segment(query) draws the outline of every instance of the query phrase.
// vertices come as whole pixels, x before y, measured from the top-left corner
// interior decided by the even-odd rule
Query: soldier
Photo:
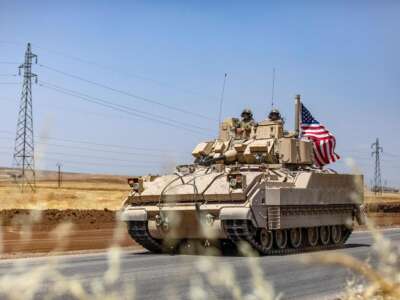
[[[241,114],[241,120],[238,124],[236,130],[236,136],[240,138],[249,138],[253,128],[257,126],[257,123],[254,121],[252,111],[249,109],[244,109]]]
[[[270,121],[277,121],[282,120],[281,114],[280,114],[279,110],[278,110],[274,108],[275,109],[272,109],[268,116],[268,117]]]

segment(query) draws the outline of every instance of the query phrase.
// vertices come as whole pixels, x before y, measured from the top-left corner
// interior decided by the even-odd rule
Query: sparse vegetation
[[[21,295],[26,299],[31,299],[39,294],[47,299],[53,299],[58,297],[67,296],[73,299],[135,299],[135,289],[134,285],[122,282],[122,287],[115,288],[120,276],[121,250],[118,245],[122,238],[125,230],[124,224],[116,223],[111,240],[112,244],[108,251],[108,268],[102,277],[89,280],[84,283],[76,277],[63,275],[58,269],[58,257],[49,257],[47,263],[28,269],[20,264],[15,264],[15,269],[7,275],[0,276],[0,295],[6,299],[20,299]],[[360,261],[340,251],[331,251],[303,256],[303,262],[314,264],[328,264],[346,268],[354,271],[354,278],[348,281],[348,286],[339,298],[343,300],[391,300],[400,298],[400,275],[398,261],[398,250],[369,222],[368,227],[374,239],[373,251],[378,259],[378,264],[373,266],[367,261]],[[209,286],[226,290],[230,293],[231,299],[243,300],[260,299],[271,300],[280,298],[266,278],[265,270],[262,270],[258,262],[257,255],[248,244],[243,243],[240,248],[241,254],[248,257],[247,261],[253,287],[250,293],[243,290],[237,280],[234,267],[228,263],[217,260],[215,256],[219,254],[215,248],[207,249],[205,255],[201,256],[196,265],[198,273],[190,280],[189,299],[218,299],[213,290],[204,287]],[[68,223],[62,223],[53,230],[52,234],[57,243],[54,247],[55,252],[62,250],[66,245],[72,225]],[[26,217],[22,217],[15,221],[25,228],[27,232],[42,218],[39,212]],[[31,239],[30,234],[20,235],[20,239]],[[44,291],[43,284],[47,287]],[[14,289],[8,289],[12,285]]]
[[[102,209],[106,208],[112,210],[116,210],[120,208],[122,201],[129,191],[129,186],[124,182],[119,183],[115,182],[108,183],[104,181],[94,182],[88,182],[84,180],[70,181],[63,182],[62,187],[58,189],[56,181],[46,181],[38,183],[36,193],[25,193],[21,194],[18,188],[15,184],[8,183],[0,186],[0,209],[92,209]]]
[[[98,218],[90,212],[95,210],[100,212],[105,210],[105,214],[115,216],[113,211],[118,209],[129,188],[123,180],[110,182],[103,180],[75,180],[64,182],[61,189],[57,189],[57,183],[53,181],[43,181],[38,183],[38,191],[34,194],[29,193],[21,194],[15,185],[9,183],[0,185],[0,210],[12,209],[8,220],[3,213],[3,226],[6,219],[9,225],[17,230],[13,239],[21,241],[26,245],[38,237],[37,227],[43,226],[45,220],[54,220],[52,226],[45,228],[53,241],[50,248],[57,253],[71,249],[70,242],[76,233],[76,228],[83,232],[79,224],[81,218],[90,225],[90,220]],[[101,246],[104,247],[112,246],[108,249],[109,268],[102,278],[98,278],[85,285],[75,277],[64,276],[57,269],[57,257],[50,256],[47,264],[22,272],[16,272],[0,278],[0,295],[8,299],[31,298],[40,290],[44,283],[48,286],[46,297],[50,299],[68,295],[75,299],[135,299],[135,287],[127,284],[117,290],[112,288],[120,277],[120,245],[126,245],[123,241],[127,238],[124,224],[118,223],[113,218],[106,228],[99,226],[100,231],[108,233],[107,238],[110,242]],[[349,278],[347,287],[340,297],[344,300],[391,300],[400,298],[400,274],[398,266],[398,250],[376,230],[374,225],[369,222],[368,227],[374,238],[373,250],[380,262],[372,267],[367,261],[360,261],[339,251],[332,251],[307,255],[306,262],[340,266],[352,270],[355,278]],[[203,287],[212,286],[230,291],[232,299],[275,299],[279,298],[270,283],[265,279],[264,272],[257,263],[257,254],[244,243],[240,250],[243,255],[248,256],[248,265],[254,284],[254,288],[251,294],[246,294],[241,288],[235,277],[235,269],[229,264],[219,262],[214,256],[219,254],[213,248],[206,250],[212,255],[202,256],[197,265],[198,276],[191,279],[189,298],[194,299],[216,299],[211,290]],[[1,240],[0,249],[3,254],[7,248],[7,232],[1,231]],[[382,225],[382,220],[388,221],[387,214],[371,214],[378,225]],[[400,195],[392,194],[379,198],[393,202],[400,201]],[[365,198],[367,203],[375,203],[380,200],[368,193]],[[389,224],[399,224],[400,215],[391,217]],[[75,225],[65,221],[65,216],[72,218]],[[30,214],[26,214],[24,209],[36,209]],[[10,285],[15,285],[15,289],[5,292]],[[94,229],[100,225],[95,223],[91,225]],[[22,289],[23,294],[15,292]],[[27,249],[19,248],[22,252]],[[52,211],[47,209],[61,209]],[[93,231],[87,234],[93,235]]]

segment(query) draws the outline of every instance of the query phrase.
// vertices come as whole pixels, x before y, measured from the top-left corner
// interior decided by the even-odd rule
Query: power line
[[[111,153],[115,154],[128,155],[135,156],[154,157],[158,157],[165,158],[167,154],[161,154],[141,153],[126,152],[120,151],[109,150],[94,148],[77,146],[73,145],[66,145],[56,144],[44,142],[38,141],[40,142],[35,142],[35,144],[39,144],[57,147],[67,148],[81,150],[85,150],[93,152]],[[12,138],[6,137],[0,137],[0,139],[4,139],[9,140]]]
[[[176,119],[172,119],[167,117],[144,111],[139,110],[128,106],[114,103],[103,99],[86,94],[75,90],[70,89],[51,83],[43,81],[40,81],[40,83],[51,87],[57,89],[80,96],[85,98],[94,100],[95,101],[99,101],[108,105],[110,105],[118,107],[125,110],[133,111],[133,112],[152,116],[156,118],[160,118],[165,120],[169,122],[176,123],[183,126],[190,127],[201,130],[208,131],[209,129],[201,127],[191,124],[183,122],[177,121]]]
[[[170,126],[192,132],[197,134],[201,133],[195,129],[188,128],[175,121],[167,119],[168,118],[162,117],[166,120],[160,120],[155,117],[151,117],[148,113],[146,114],[130,108],[129,109],[122,106],[99,98],[86,95],[54,85],[50,84],[40,81],[39,85],[45,88],[53,90],[88,102],[103,106],[104,107],[121,112],[141,118],[156,122],[165,125]],[[202,130],[206,131],[207,129],[203,128]],[[193,125],[189,125],[193,127]]]
[[[208,98],[215,98],[208,95],[203,95],[197,91],[194,91],[190,89],[182,88],[178,87],[174,84],[169,83],[164,81],[157,80],[149,77],[136,74],[129,72],[118,70],[114,67],[101,64],[87,59],[81,58],[77,56],[64,53],[57,50],[46,48],[42,46],[35,45],[35,47],[43,50],[46,52],[72,60],[76,61],[80,63],[92,66],[126,76],[136,78],[140,80],[147,81],[160,86],[167,87],[182,91],[182,92],[201,96],[205,96]],[[0,41],[0,43],[6,44],[10,44],[19,46],[23,44],[19,43],[7,41]]]
[[[58,152],[49,151],[45,150],[39,156],[37,152],[35,157],[39,158],[46,157],[49,155],[57,155],[79,157],[84,158],[97,159],[111,161],[116,161],[132,163],[138,163],[132,160],[113,158],[101,156],[95,156],[91,154],[89,155],[72,153]],[[163,161],[146,161],[140,160],[139,162],[143,163],[152,164],[156,164],[163,163]],[[8,149],[12,150],[8,147],[0,147],[0,149]],[[166,158],[165,157],[160,156],[158,157],[162,158]]]
[[[107,85],[90,80],[79,76],[62,71],[52,67],[41,64],[39,66],[46,69],[63,75],[72,78],[94,85],[120,94],[133,98],[149,103],[163,107],[171,110],[201,118],[211,120],[213,120],[213,118],[194,112],[183,109],[182,108],[166,104],[160,102],[155,100],[137,95],[130,92],[125,91],[111,87]]]
[[[62,163],[67,164],[85,165],[96,166],[107,166],[123,168],[132,168],[141,167],[139,168],[148,167],[155,167],[144,164],[140,165],[141,164],[134,164],[136,165],[130,164],[125,164],[121,165],[102,163],[95,163],[84,161],[86,162],[78,161],[62,160]],[[60,162],[60,158],[56,159],[43,157],[42,160],[47,161],[51,161]],[[0,153],[5,154],[10,154],[7,152],[0,151]]]
[[[79,109],[72,109],[69,107],[64,107],[56,106],[52,104],[46,104],[45,106],[46,108],[51,107],[60,110],[60,109],[64,111],[65,112],[66,110],[81,113],[87,115],[91,115],[98,116],[104,118],[104,117],[111,118],[116,118],[120,119],[123,118],[127,118],[132,119],[133,116],[125,114],[110,114],[96,113],[96,112]],[[0,101],[5,101],[14,102],[16,101],[12,99],[8,99],[0,98]],[[37,103],[36,106],[41,106],[40,103]],[[69,94],[64,93],[65,94],[69,96],[74,96]],[[64,92],[56,90],[56,91],[62,93]],[[196,135],[200,133],[196,131]],[[119,109],[118,112],[120,112]],[[138,116],[137,116],[137,117],[141,118]]]
[[[37,135],[34,135],[36,139],[40,138],[48,140],[52,140],[68,142],[82,144],[107,147],[118,148],[123,148],[136,150],[147,151],[157,152],[161,152],[165,154],[165,149],[155,148],[134,147],[125,145],[113,144],[108,144],[93,142],[85,140],[76,140],[72,139],[58,138],[51,136],[42,137]],[[0,132],[8,134],[12,134],[12,132],[10,131],[4,130],[0,130]],[[167,150],[170,152],[173,150]],[[176,153],[175,150],[174,153]]]
[[[389,153],[385,151],[383,153],[386,155],[394,157],[400,157],[400,154],[397,154]]]

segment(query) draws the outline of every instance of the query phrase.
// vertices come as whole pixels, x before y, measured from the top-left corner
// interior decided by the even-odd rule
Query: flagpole
[[[295,96],[295,133],[296,137],[299,137],[300,131],[300,121],[301,105],[300,96],[299,94]]]

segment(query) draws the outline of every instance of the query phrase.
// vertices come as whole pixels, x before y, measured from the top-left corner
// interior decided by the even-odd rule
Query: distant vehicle
[[[337,247],[344,244],[351,234],[355,222],[363,223],[360,206],[363,200],[363,175],[339,174],[329,169],[314,167],[313,142],[299,138],[300,98],[296,99],[296,128],[294,132],[284,131],[284,122],[279,113],[272,111],[268,119],[256,124],[233,118],[227,119],[221,124],[219,136],[216,140],[203,142],[197,145],[192,153],[195,159],[194,163],[190,165],[178,166],[175,173],[148,179],[140,177],[129,178],[128,182],[132,189],[122,207],[121,219],[127,223],[129,233],[134,240],[145,248],[154,253],[175,252],[199,245],[206,247],[215,246],[223,253],[232,251],[243,241],[249,244],[262,255],[275,254],[282,254]]]

